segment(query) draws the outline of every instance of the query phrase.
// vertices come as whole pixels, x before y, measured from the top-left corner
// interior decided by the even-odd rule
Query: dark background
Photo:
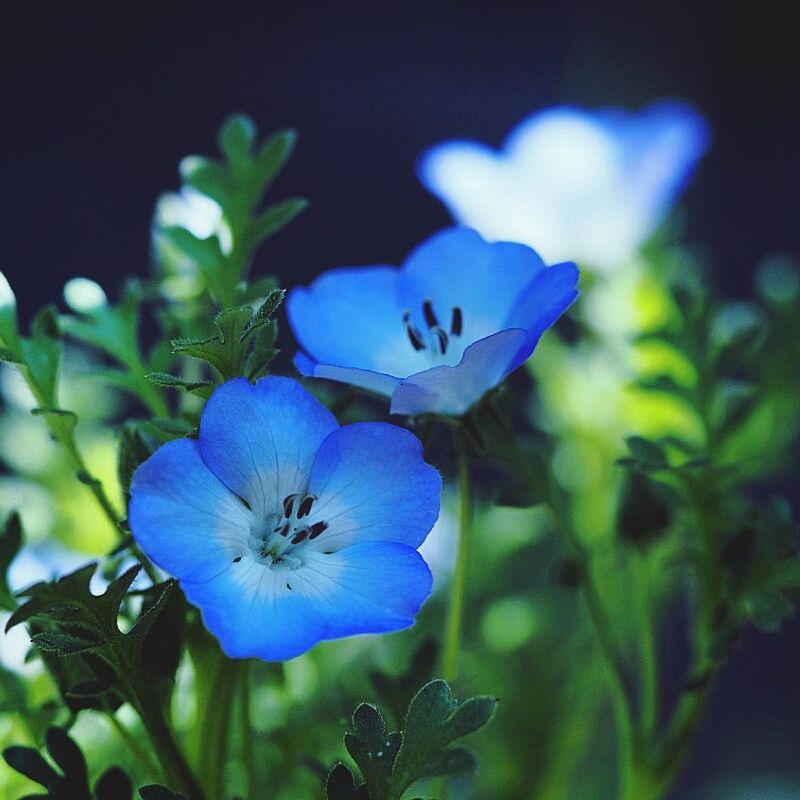
[[[62,283],[79,274],[97,279],[114,295],[122,276],[147,272],[149,227],[153,203],[162,190],[178,188],[177,163],[187,152],[214,153],[216,126],[230,111],[248,111],[264,131],[292,125],[301,132],[297,153],[271,196],[307,195],[312,205],[301,219],[266,245],[256,271],[277,273],[287,286],[306,281],[327,266],[399,261],[409,248],[449,220],[445,210],[416,182],[414,159],[427,146],[451,137],[472,137],[497,145],[520,118],[538,107],[561,102],[637,107],[657,97],[676,96],[694,101],[709,117],[714,133],[713,147],[684,199],[690,239],[704,242],[714,259],[720,291],[733,297],[749,294],[755,262],[773,252],[799,253],[800,92],[795,29],[781,13],[781,4],[742,5],[742,10],[698,2],[661,9],[649,4],[592,10],[573,0],[556,3],[404,4],[401,12],[380,4],[217,4],[214,8],[187,3],[82,5],[47,3],[5,4],[0,12],[0,221],[0,263],[19,296],[23,316],[59,297]],[[776,637],[752,635],[724,678],[679,798],[705,798],[704,776],[735,768],[744,773],[800,771],[800,625],[796,621]]]

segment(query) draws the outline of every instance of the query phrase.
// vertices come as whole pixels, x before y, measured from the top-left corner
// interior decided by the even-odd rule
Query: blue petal
[[[309,481],[308,492],[318,497],[314,507],[314,518],[327,522],[329,527],[319,538],[308,544],[326,550],[338,550],[356,542],[386,540],[401,542],[414,548],[420,546],[435,523],[439,513],[442,482],[439,473],[424,461],[421,442],[408,431],[393,425],[377,422],[363,422],[345,426],[333,432],[323,443],[316,456]]]
[[[406,372],[406,364],[413,364],[414,351],[409,344],[403,321],[403,311],[398,298],[398,269],[386,266],[343,268],[328,271],[314,281],[310,287],[298,287],[292,290],[287,301],[287,313],[290,325],[302,348],[318,362],[345,367],[352,367],[401,377],[414,369],[412,365]]]
[[[413,548],[394,542],[365,542],[329,554],[308,550],[302,567],[294,570],[269,568],[250,558],[229,566],[224,574],[209,582],[181,584],[187,599],[200,609],[205,626],[218,640],[227,656],[239,658],[255,657],[269,661],[287,660],[305,652],[319,641],[357,634],[385,632],[409,627],[431,589],[432,579],[424,560]]]
[[[401,379],[392,376],[363,369],[335,366],[328,364],[320,364],[299,351],[295,356],[294,363],[300,373],[305,376],[342,382],[382,395],[390,396]]]
[[[206,581],[221,573],[233,559],[246,553],[252,515],[235,495],[228,490],[203,462],[197,441],[182,439],[164,445],[137,469],[132,481],[129,520],[134,539],[150,559],[179,580]]]
[[[579,274],[577,266],[572,262],[554,265],[542,271],[517,299],[505,321],[505,328],[525,328],[533,338],[535,344],[543,332],[556,322],[578,296],[577,285]]]
[[[204,625],[218,640],[223,650],[229,657],[242,658],[254,657],[269,661],[280,661],[292,658],[306,651],[325,636],[328,626],[319,609],[318,593],[295,591],[295,577],[299,571],[271,569],[250,557],[236,564],[230,564],[224,574],[207,583],[181,583],[188,601],[200,609]]]
[[[501,331],[478,341],[467,347],[458,366],[438,366],[411,376],[399,384],[392,397],[390,413],[405,414],[435,413],[458,416],[464,414],[487,391],[500,383],[504,377],[519,366],[533,351],[535,342],[526,330],[516,328]]]
[[[499,330],[519,294],[545,266],[535,251],[524,245],[509,242],[487,243],[476,231],[465,228],[448,228],[436,234],[417,247],[404,262],[401,283],[401,297],[404,304],[411,312],[420,330],[426,328],[421,309],[424,300],[431,300],[443,328],[449,330],[453,307],[461,308],[463,315],[463,340],[475,341]]]
[[[311,552],[303,568],[296,572],[299,592],[317,598],[319,612],[325,619],[327,626],[324,638],[328,639],[364,633],[377,633],[403,629],[412,625],[416,614],[432,589],[431,572],[415,548],[400,543],[384,541],[380,542],[362,542],[332,553]]]
[[[281,508],[283,498],[292,493],[304,490],[314,455],[325,437],[339,426],[334,416],[296,381],[287,378],[267,377],[252,385],[243,378],[228,381],[214,392],[205,406],[200,424],[200,446],[203,460],[219,479],[231,490],[248,502],[258,517],[263,517]]]

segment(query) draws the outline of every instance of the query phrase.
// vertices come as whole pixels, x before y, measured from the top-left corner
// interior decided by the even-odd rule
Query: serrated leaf
[[[212,382],[204,380],[198,381],[192,381],[176,376],[161,372],[152,372],[146,374],[147,380],[159,386],[171,388],[181,389],[188,392],[192,392],[202,389],[212,389],[214,385]]]
[[[490,720],[496,708],[496,699],[483,696],[473,698],[460,705],[453,700],[450,688],[444,680],[434,680],[423,687],[410,704],[405,720],[403,742],[395,763],[394,773],[407,785],[418,779],[431,775],[457,774],[463,767],[471,768],[474,763],[457,748],[454,756],[447,755],[449,745],[454,741],[480,728]],[[441,772],[450,767],[455,772]]]
[[[38,313],[33,321],[31,338],[21,339],[21,359],[26,366],[29,378],[35,388],[37,399],[48,406],[58,407],[57,392],[61,353],[61,339],[59,322],[56,310],[52,307],[47,307]]]
[[[103,641],[101,637],[89,638],[54,632],[42,632],[33,636],[31,640],[35,645],[44,651],[62,656],[81,653],[99,646]]]

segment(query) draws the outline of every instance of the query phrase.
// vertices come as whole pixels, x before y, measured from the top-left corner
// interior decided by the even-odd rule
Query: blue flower
[[[291,378],[268,377],[251,386],[244,378],[226,382],[213,393],[203,412],[198,440],[185,438],[166,444],[137,469],[131,485],[130,524],[136,542],[157,565],[176,577],[188,600],[200,609],[205,624],[229,656],[284,660],[301,654],[320,641],[357,634],[393,631],[408,627],[431,590],[431,572],[417,551],[437,519],[442,481],[436,470],[423,461],[421,444],[409,431],[384,423],[359,423],[340,427],[330,412]]]
[[[341,381],[391,397],[391,412],[401,414],[434,413],[457,416],[466,413],[485,392],[495,386],[530,356],[543,332],[554,323],[576,297],[577,269],[574,264],[559,264],[548,268],[534,250],[516,243],[487,244],[474,230],[454,228],[437,233],[413,251],[400,269],[389,266],[335,269],[323,274],[308,288],[293,289],[287,303],[290,324],[305,353],[298,353],[294,363],[304,375]]]
[[[554,107],[530,115],[511,132],[500,152],[472,141],[450,141],[434,147],[422,156],[418,169],[421,182],[447,205],[455,220],[478,230],[486,239],[516,241],[530,245],[549,261],[573,260],[604,272],[616,268],[635,256],[666,215],[707,148],[709,135],[705,120],[688,105],[674,101],[660,101],[635,114],[618,108],[592,112],[572,107]]]

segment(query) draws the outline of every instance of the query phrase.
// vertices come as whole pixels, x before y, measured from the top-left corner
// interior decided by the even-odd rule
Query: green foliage
[[[22,528],[20,518],[17,512],[13,511],[7,516],[0,534],[0,609],[10,611],[16,608],[16,602],[9,587],[7,573],[11,563],[19,551],[22,545]]]
[[[753,510],[748,521],[727,538],[721,554],[721,561],[725,571],[732,603],[740,620],[748,620],[761,630],[768,633],[777,631],[784,620],[794,613],[791,595],[800,591],[800,557],[797,528],[788,502],[781,498],[774,497],[761,509]]]
[[[172,344],[174,353],[199,359],[211,366],[220,382],[244,375],[252,382],[265,374],[269,364],[278,352],[274,347],[277,331],[277,323],[272,317],[282,301],[285,293],[282,289],[273,289],[255,310],[249,306],[230,308],[219,313],[215,319],[216,335],[203,339],[175,339]],[[179,378],[152,373],[149,380],[165,385],[171,381],[171,385],[191,391],[214,384],[188,384]]]
[[[377,707],[364,703],[352,715],[352,732],[345,735],[345,746],[361,772],[365,784],[357,786],[348,770],[340,764],[329,773],[327,784],[327,800],[399,800],[410,786],[422,778],[458,775],[474,771],[477,765],[473,753],[460,746],[451,746],[454,742],[484,726],[492,717],[498,701],[491,697],[477,696],[460,703],[453,700],[449,686],[444,680],[434,680],[425,685],[411,700],[406,713],[402,731],[388,732],[383,718]]]
[[[51,726],[46,733],[46,750],[55,767],[33,748],[18,746],[9,747],[3,753],[3,757],[10,767],[46,789],[47,794],[34,796],[56,800],[132,800],[133,790],[130,780],[123,770],[116,766],[107,769],[96,782],[92,790],[89,786],[86,762],[80,749],[63,729]]]
[[[241,282],[247,274],[254,251],[261,243],[291,222],[308,205],[302,198],[290,198],[260,210],[264,194],[286,164],[293,150],[296,136],[293,131],[278,131],[258,146],[256,129],[252,120],[243,115],[236,115],[224,122],[219,133],[219,145],[223,158],[219,160],[198,156],[189,156],[182,161],[180,169],[185,184],[214,200],[221,207],[224,221],[230,233],[230,242],[223,242],[218,232],[202,240],[185,227],[165,227],[161,232],[178,251],[197,265],[214,297],[224,309],[236,304]]]
[[[108,355],[119,364],[119,368],[98,370],[92,375],[135,396],[155,414],[164,414],[166,410],[163,399],[156,388],[145,378],[151,368],[140,351],[138,332],[140,323],[141,289],[134,283],[128,283],[122,301],[116,305],[100,305],[78,315],[63,318],[62,323],[67,335]]]
[[[100,694],[112,686],[136,705],[142,683],[146,681],[151,691],[157,689],[159,681],[154,679],[171,677],[177,665],[177,656],[166,657],[160,652],[161,644],[154,640],[170,636],[179,648],[180,637],[174,626],[167,631],[155,625],[169,606],[175,584],[171,581],[154,587],[139,616],[126,634],[121,631],[118,624],[122,602],[141,567],[134,566],[112,581],[102,595],[93,595],[88,585],[97,565],[93,563],[53,582],[40,582],[25,590],[21,595],[29,599],[8,618],[6,631],[23,622],[32,622],[41,627],[33,633],[32,640],[45,657],[77,657],[92,656],[91,660],[81,662],[90,669],[78,675],[66,675],[75,682],[64,688],[65,695],[81,698]]]

